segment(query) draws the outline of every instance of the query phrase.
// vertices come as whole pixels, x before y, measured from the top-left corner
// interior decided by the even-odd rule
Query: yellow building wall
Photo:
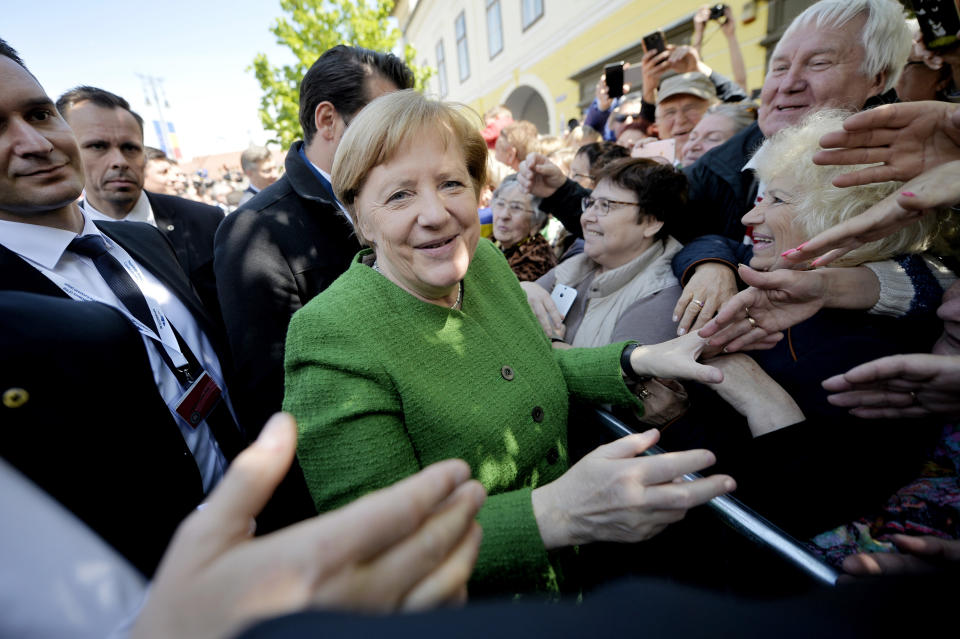
[[[568,77],[590,64],[636,43],[646,34],[692,14],[705,3],[695,0],[665,0],[656,2],[634,2],[614,12],[592,27],[571,37],[562,47],[531,66],[514,68],[512,79],[491,87],[490,91],[469,105],[481,114],[501,102],[507,89],[522,83],[519,78],[524,75],[535,75],[549,88],[551,95],[542,97],[548,100],[566,96],[555,105],[557,131],[563,131],[567,119],[580,117],[578,106],[579,86]],[[761,86],[763,81],[766,50],[760,43],[766,34],[767,14],[767,3],[757,1],[756,6],[756,17],[751,23],[744,25],[741,18],[742,7],[732,5],[737,16],[736,34],[739,41],[747,72],[748,91]],[[706,25],[701,49],[703,61],[722,74],[732,79],[728,42],[716,21],[711,21]],[[550,11],[550,4],[546,3],[546,10]]]

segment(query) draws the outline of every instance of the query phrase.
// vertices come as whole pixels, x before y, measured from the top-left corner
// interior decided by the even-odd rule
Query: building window
[[[543,0],[522,0],[522,26],[524,31],[540,18],[541,18],[544,12],[543,4]]]
[[[462,83],[470,76],[470,68],[465,20],[464,12],[461,12],[456,19],[455,26],[459,71],[459,78]]]
[[[439,88],[439,94],[442,99],[447,96],[448,91],[446,65],[444,52],[443,41],[439,40],[436,46],[437,72],[437,76]]]
[[[500,4],[499,0],[487,0],[486,16],[487,20],[488,45],[490,58],[495,57],[503,48],[503,42],[502,25]]]

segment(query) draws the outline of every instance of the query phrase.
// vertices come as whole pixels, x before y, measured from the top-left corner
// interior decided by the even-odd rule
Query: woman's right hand
[[[627,436],[593,450],[555,481],[534,490],[532,494],[533,509],[546,548],[551,549],[597,541],[638,542],[651,538],[671,523],[681,520],[689,509],[735,489],[735,481],[727,475],[715,475],[688,482],[677,480],[685,474],[698,471],[715,463],[715,456],[707,450],[694,450],[643,457],[636,457],[658,441],[659,431],[653,429],[646,432]]]
[[[520,282],[521,287],[527,296],[528,302],[546,334],[552,338],[564,338],[566,326],[563,322],[564,318],[560,313],[549,292],[534,282]]]
[[[731,266],[721,262],[705,262],[697,266],[684,288],[673,312],[673,320],[678,323],[677,335],[681,335],[702,328],[729,299],[737,293],[736,275]]]
[[[638,346],[631,354],[630,362],[636,375],[672,379],[687,379],[705,383],[720,383],[723,379],[723,374],[719,369],[696,362],[708,344],[709,340],[701,337],[695,331],[677,338],[656,344]]]

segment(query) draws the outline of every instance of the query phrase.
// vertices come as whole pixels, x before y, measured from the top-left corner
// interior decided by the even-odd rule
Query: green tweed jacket
[[[485,534],[470,589],[504,593],[557,588],[555,574],[539,534],[531,503],[531,490],[554,480],[567,470],[567,417],[569,396],[599,403],[640,405],[624,384],[618,360],[624,343],[593,349],[554,350],[538,323],[517,280],[499,249],[482,238],[465,278],[461,311],[448,309],[420,301],[362,262],[369,251],[360,252],[346,273],[294,315],[286,337],[284,409],[295,415],[299,425],[298,457],[318,512],[328,511],[410,475],[436,461],[454,457],[466,460],[490,496],[477,517]]]

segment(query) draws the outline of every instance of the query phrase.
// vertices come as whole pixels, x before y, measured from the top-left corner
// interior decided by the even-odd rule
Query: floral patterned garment
[[[881,552],[898,552],[889,538],[890,534],[929,535],[951,539],[960,538],[960,423],[945,427],[939,444],[918,479],[901,489],[890,498],[882,510],[814,537],[807,545],[815,553],[837,568],[846,556],[858,553]]]

